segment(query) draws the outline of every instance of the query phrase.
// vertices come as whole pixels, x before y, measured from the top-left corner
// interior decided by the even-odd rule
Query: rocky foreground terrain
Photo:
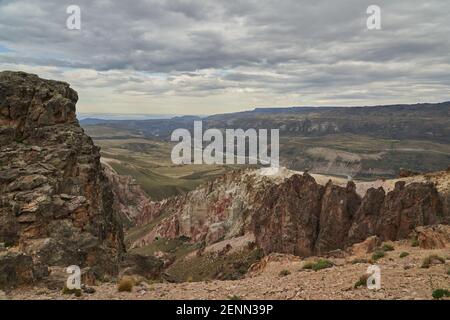
[[[430,298],[434,289],[449,289],[450,203],[450,170],[423,175],[403,174],[401,179],[363,182],[287,170],[260,169],[232,171],[185,194],[160,201],[150,200],[132,178],[118,175],[110,166],[101,164],[99,150],[78,124],[75,115],[76,92],[65,83],[41,79],[34,75],[18,72],[0,72],[0,284],[1,296],[16,299],[143,299],[215,298],[256,299],[332,299],[375,298],[398,299]],[[370,264],[380,264],[384,284],[380,291],[368,291],[361,277]],[[64,289],[67,276],[65,270],[70,265],[81,266],[83,289],[75,294]],[[362,285],[354,287],[359,279]]]
[[[438,249],[425,249],[430,245],[440,247],[437,243],[426,243],[425,236],[421,243],[422,247],[411,246],[411,241],[399,241],[391,243],[393,250],[386,252],[384,256],[375,262],[381,269],[381,290],[369,290],[360,280],[366,274],[373,252],[367,242],[351,250],[340,257],[327,257],[328,261],[334,263],[330,267],[316,271],[303,268],[308,262],[320,260],[317,256],[305,259],[290,255],[280,254],[271,254],[251,267],[244,279],[232,281],[206,281],[177,283],[159,283],[142,281],[137,283],[130,292],[118,292],[116,283],[101,283],[92,287],[96,292],[89,294],[83,293],[80,297],[65,295],[57,290],[50,290],[44,287],[21,288],[8,293],[4,297],[10,299],[80,299],[84,300],[99,299],[113,300],[118,299],[140,300],[145,299],[261,299],[292,300],[317,299],[433,299],[432,295],[437,289],[450,288],[450,233],[447,233],[446,247]],[[434,260],[428,268],[423,267],[424,260],[431,256],[443,257],[444,261]]]

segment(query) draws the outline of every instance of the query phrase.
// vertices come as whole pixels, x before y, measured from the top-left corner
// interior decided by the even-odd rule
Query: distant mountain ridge
[[[114,134],[120,132],[120,139],[132,138],[157,139],[169,144],[171,134],[175,129],[184,128],[192,132],[194,121],[202,119],[204,131],[210,128],[227,129],[280,129],[280,160],[282,165],[290,169],[317,173],[356,177],[362,179],[370,179],[382,177],[394,178],[402,168],[423,172],[437,171],[446,169],[450,163],[450,101],[439,103],[430,103],[359,107],[301,107],[279,108],[257,108],[253,110],[234,113],[212,115],[203,118],[192,116],[175,117],[171,119],[145,120],[100,121],[96,122],[80,121],[96,140],[96,132],[111,132],[110,136],[104,134],[97,139],[115,139]]]
[[[438,105],[450,105],[450,101],[446,101],[438,103],[428,103],[406,104],[378,105],[368,106],[303,106],[281,107],[256,107],[248,112],[278,113],[287,112],[317,111],[330,111],[332,110],[343,109],[343,108],[352,110],[364,108],[400,108],[404,107],[408,108],[421,107],[426,107]]]
[[[277,108],[256,108],[250,111],[212,115],[202,118],[198,116],[177,116],[167,119],[125,120],[101,119],[83,119],[79,122],[83,125],[100,124],[113,124],[117,127],[125,129],[134,129],[138,130],[148,137],[155,136],[167,140],[174,129],[181,128],[192,129],[194,120],[203,120],[205,128],[240,128],[245,129],[280,128],[280,135],[287,135],[320,136],[329,134],[340,133],[362,134],[371,136],[396,139],[422,139],[450,143],[450,101],[439,103],[429,103],[358,107],[299,107]]]

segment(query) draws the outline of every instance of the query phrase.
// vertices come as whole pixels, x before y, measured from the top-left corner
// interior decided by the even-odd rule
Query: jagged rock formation
[[[152,218],[147,220],[138,216],[137,221],[153,222],[155,226],[145,235],[133,243],[133,247],[139,247],[150,243],[156,238],[174,238],[182,236],[189,237],[192,242],[204,242],[206,246],[222,240],[249,234],[254,235],[257,244],[266,254],[276,252],[307,256],[326,253],[333,250],[341,249],[362,241],[371,236],[378,236],[380,241],[402,239],[409,236],[415,227],[447,222],[448,217],[440,194],[433,183],[417,182],[407,184],[403,181],[397,182],[395,188],[386,194],[383,188],[370,188],[362,198],[357,192],[357,186],[351,181],[345,186],[331,182],[320,184],[309,174],[295,174],[281,181],[277,181],[253,172],[232,172],[185,195],[165,201],[152,214]]]
[[[72,264],[92,268],[98,276],[107,273],[117,273],[120,259],[123,249],[123,232],[113,207],[113,195],[101,167],[99,150],[79,125],[75,113],[75,105],[78,98],[76,92],[66,83],[41,79],[37,76],[20,72],[6,72],[0,72],[0,243],[4,243],[10,252],[16,251],[32,258],[34,265],[52,266],[54,265],[66,267]],[[0,256],[0,266],[7,264],[11,259],[9,253]],[[13,283],[0,283],[0,287],[21,282],[18,280]]]
[[[151,216],[151,212],[156,204],[152,202],[138,183],[131,176],[119,175],[108,165],[104,165],[104,172],[108,180],[114,195],[114,204],[122,219],[124,227],[130,227],[136,224],[136,220],[138,216]]]
[[[138,225],[143,225],[154,222],[156,220],[160,221],[151,231],[133,243],[131,247],[139,247],[151,243],[157,237],[172,238],[183,236],[189,237],[192,242],[203,242],[211,244],[221,239],[230,238],[242,235],[248,230],[251,222],[250,216],[246,212],[252,203],[256,203],[257,192],[254,187],[260,188],[268,182],[256,182],[256,176],[246,175],[238,171],[233,171],[228,174],[208,183],[202,187],[186,194],[155,203],[152,210],[147,213],[143,213],[136,218]]]

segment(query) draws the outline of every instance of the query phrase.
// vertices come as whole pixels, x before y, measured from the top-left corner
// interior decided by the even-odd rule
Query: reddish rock
[[[371,252],[382,243],[378,236],[371,236],[364,240],[364,241],[359,243],[353,244],[350,250],[353,255],[359,256],[363,256]]]
[[[105,273],[117,274],[120,258],[124,249],[122,229],[113,206],[113,194],[101,167],[99,150],[79,125],[75,115],[75,105],[78,99],[77,94],[67,83],[41,79],[35,75],[18,72],[6,72],[0,72],[0,173],[0,241],[11,247],[19,248],[32,258],[33,262],[64,267],[74,264],[84,267],[92,267],[98,275]]]
[[[415,229],[420,248],[427,249],[440,249],[450,247],[450,226],[446,225],[437,225],[433,226],[418,227]]]
[[[351,225],[351,222],[361,201],[355,190],[353,182],[349,182],[347,188],[336,186],[329,182],[325,188],[325,192],[322,198],[322,205],[320,215],[319,234],[315,244],[315,249],[318,254],[322,254],[332,250],[343,248],[347,242],[348,235],[348,231]]]
[[[388,193],[383,203],[380,213],[375,232],[383,240],[396,240],[408,237],[412,230],[418,226],[430,225],[438,223],[442,220],[444,216],[441,199],[434,185],[426,183],[413,183],[406,186],[403,182],[398,182],[394,190]]]
[[[319,234],[319,224],[321,208],[321,201],[324,191],[324,187],[317,184],[314,179],[309,174],[304,174],[303,176],[295,175],[288,179],[283,183],[279,185],[273,185],[262,194],[259,200],[258,208],[253,215],[253,220],[252,224],[257,243],[263,249],[266,254],[273,252],[280,252],[306,256],[313,254],[315,245],[315,240]]]
[[[362,241],[367,238],[368,235],[372,235],[376,233],[377,222],[380,216],[381,208],[383,205],[385,197],[385,191],[381,187],[377,189],[373,188],[368,189],[365,196],[363,198],[360,206],[356,212],[352,225],[348,233],[349,240],[348,238],[349,243],[353,243]]]

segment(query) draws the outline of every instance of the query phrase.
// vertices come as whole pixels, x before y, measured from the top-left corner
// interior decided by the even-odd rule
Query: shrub
[[[394,251],[394,246],[390,244],[385,244],[382,246],[382,250],[386,252],[389,251]]]
[[[128,276],[124,276],[126,277],[121,278],[118,284],[118,291],[121,292],[132,292],[133,286],[134,288],[135,283],[133,278]]]
[[[430,255],[424,259],[422,263],[421,268],[429,268],[432,264],[436,262],[439,263],[445,263],[445,259],[444,258],[437,255]]]
[[[332,267],[333,266],[334,266],[333,262],[330,261],[326,259],[321,259],[316,262],[308,262],[304,265],[302,269],[306,269],[310,270],[311,269],[315,271],[316,271]]]
[[[82,293],[81,289],[70,289],[65,286],[64,287],[62,290],[62,293],[65,294],[72,294],[76,296],[76,297],[80,297],[82,294]]]
[[[313,266],[313,270],[317,271],[323,269],[332,267],[334,264],[330,261],[325,259],[321,259]]]
[[[413,247],[417,247],[419,246],[419,242],[417,238],[414,238],[411,243],[412,248]]]
[[[361,276],[360,277],[356,283],[354,284],[354,288],[357,288],[362,286],[366,286],[367,282],[368,277],[369,279],[369,274],[365,274]]]
[[[373,253],[372,258],[373,259],[371,260],[376,261],[382,258],[386,255],[384,251],[382,250],[377,250]]]
[[[435,299],[440,299],[444,297],[450,297],[450,291],[446,289],[437,289],[432,292],[432,297]]]
[[[194,281],[193,276],[188,276],[186,280],[186,282],[193,282]]]
[[[402,253],[401,252],[399,256],[400,258],[404,258],[410,255],[409,254],[408,252],[403,252]]]
[[[235,295],[231,296],[229,296],[228,299],[231,300],[241,300],[243,299],[239,296]]]
[[[448,268],[447,271],[447,275],[449,275],[450,277],[450,268]]]
[[[282,277],[290,275],[292,273],[288,270],[284,269],[285,270],[280,271],[279,276]]]

